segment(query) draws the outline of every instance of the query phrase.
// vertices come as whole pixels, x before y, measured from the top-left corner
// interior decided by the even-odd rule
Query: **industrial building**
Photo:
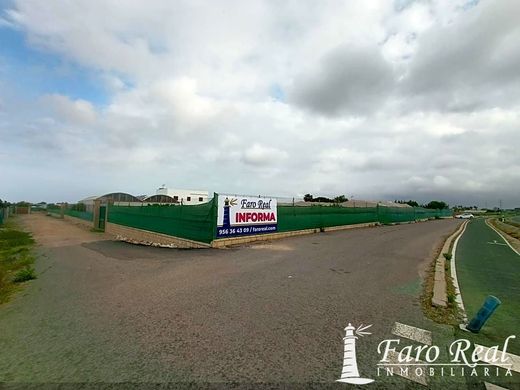
[[[166,195],[174,199],[174,201],[184,204],[198,204],[207,202],[209,199],[209,194],[207,191],[197,190],[193,190],[171,189],[163,186],[156,190],[156,195]]]
[[[91,196],[83,199],[78,202],[85,205],[86,211],[92,212],[94,207],[94,203],[97,199],[103,203],[108,203],[119,206],[141,206],[159,204],[163,205],[168,204],[173,204],[194,205],[209,202],[209,195],[208,191],[198,190],[190,190],[172,189],[162,186],[156,190],[156,194],[152,195],[143,195],[135,196],[127,193],[119,192],[114,192],[99,196]]]

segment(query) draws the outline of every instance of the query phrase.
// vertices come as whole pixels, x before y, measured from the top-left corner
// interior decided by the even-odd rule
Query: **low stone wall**
[[[215,248],[222,248],[227,246],[247,243],[252,242],[264,241],[289,237],[310,234],[317,233],[321,231],[331,231],[350,229],[375,226],[379,223],[374,222],[372,223],[367,223],[348,225],[344,225],[324,228],[320,231],[320,228],[300,230],[296,231],[272,233],[252,236],[217,239],[212,242],[211,246]]]
[[[64,215],[63,219],[74,224],[79,225],[83,227],[90,228],[88,229],[93,228],[93,222],[70,216],[66,215]]]
[[[119,240],[135,244],[174,248],[207,248],[211,246],[208,244],[190,240],[158,233],[106,222],[105,227],[105,232],[112,234]]]

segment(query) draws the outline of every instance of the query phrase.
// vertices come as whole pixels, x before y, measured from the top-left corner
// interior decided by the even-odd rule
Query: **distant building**
[[[78,202],[84,204],[87,211],[93,212],[94,203],[97,199],[103,203],[109,203],[118,206],[138,206],[155,205],[159,204],[164,205],[180,204],[189,205],[194,205],[207,202],[209,201],[209,195],[207,191],[197,190],[188,190],[170,189],[162,187],[157,190],[155,195],[143,195],[135,196],[127,193],[117,192],[107,194],[100,196],[91,196],[83,199]]]
[[[155,195],[165,195],[171,197],[176,202],[188,205],[198,204],[208,202],[209,198],[209,194],[208,191],[200,190],[188,190],[165,188],[167,187],[163,186],[158,188]]]
[[[86,205],[86,211],[92,212],[94,208],[94,201],[99,200],[103,203],[109,203],[114,205],[123,206],[142,206],[142,201],[136,197],[128,193],[114,192],[115,193],[110,193],[100,196],[91,196],[83,199],[77,202]]]

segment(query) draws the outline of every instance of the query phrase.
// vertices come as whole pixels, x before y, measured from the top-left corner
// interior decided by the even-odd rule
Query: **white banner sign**
[[[218,194],[218,201],[217,226],[217,238],[226,237],[271,233],[277,231],[277,201],[275,198],[253,197]]]

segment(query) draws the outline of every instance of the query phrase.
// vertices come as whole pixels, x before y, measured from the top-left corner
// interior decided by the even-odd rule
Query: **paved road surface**
[[[484,219],[475,219],[470,222],[466,229],[457,246],[456,261],[457,275],[465,308],[470,319],[475,315],[488,295],[492,295],[500,299],[502,303],[480,332],[479,337],[475,337],[475,341],[481,344],[490,346],[503,343],[504,339],[513,334],[518,335],[520,315],[520,256],[509,247],[500,235],[487,225]],[[509,351],[515,354],[520,354],[520,340],[511,344]]]
[[[422,315],[419,301],[421,274],[443,238],[450,234],[461,221],[439,220],[415,224],[323,233],[225,250],[175,250],[137,246],[108,240],[103,234],[88,232],[67,222],[40,215],[19,217],[39,242],[37,268],[39,277],[10,303],[0,308],[0,382],[50,382],[193,381],[257,383],[262,382],[334,382],[341,374],[344,328],[348,324],[373,324],[372,335],[358,340],[358,361],[361,374],[374,379],[378,357],[374,353],[378,343],[388,336],[395,321],[433,330],[434,334],[449,333],[451,329],[434,324]],[[411,384],[398,376],[386,380],[403,387]]]

